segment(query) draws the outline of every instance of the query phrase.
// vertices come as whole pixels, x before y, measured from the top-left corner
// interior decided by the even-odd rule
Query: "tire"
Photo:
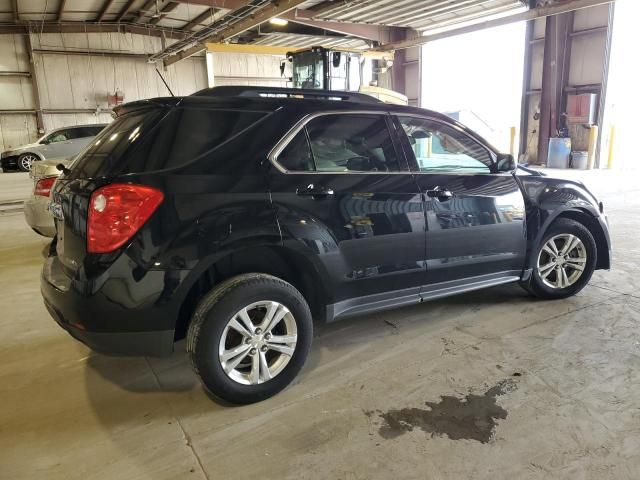
[[[309,306],[299,291],[287,282],[267,274],[254,273],[240,275],[227,280],[214,288],[200,301],[193,316],[187,335],[187,348],[193,368],[207,392],[229,403],[244,404],[259,402],[272,396],[284,389],[296,376],[304,364],[311,346],[313,334],[313,324]],[[273,322],[269,331],[259,332],[257,326],[266,325],[266,314],[274,307]],[[237,350],[242,350],[240,354],[224,361],[221,354],[230,354]],[[281,341],[295,337],[295,344]],[[247,309],[249,317],[240,315],[243,309]],[[282,348],[293,353],[289,355],[279,352]],[[244,328],[245,334],[240,333],[239,327]],[[257,383],[255,372],[256,365],[258,369]],[[232,367],[236,360],[240,362],[236,367]],[[275,343],[270,343],[268,337]],[[249,320],[249,327],[245,320]]]
[[[561,299],[575,295],[587,285],[595,269],[597,257],[597,248],[594,238],[587,228],[582,224],[573,220],[562,218],[552,223],[545,233],[542,240],[534,252],[531,263],[533,268],[532,274],[528,283],[521,285],[528,291],[539,298],[548,299]],[[567,246],[565,242],[572,237],[578,238],[579,242],[576,247],[570,249],[567,256],[560,255]],[[559,255],[552,255],[550,251],[554,248],[548,243],[553,240]],[[565,272],[565,276],[561,276],[561,269]],[[582,265],[583,271],[578,270]]]
[[[18,157],[17,164],[19,171],[27,172],[31,170],[34,161],[39,161],[39,158],[35,154],[29,153],[24,153]]]

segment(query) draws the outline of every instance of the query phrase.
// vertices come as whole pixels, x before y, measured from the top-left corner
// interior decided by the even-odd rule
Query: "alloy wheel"
[[[582,275],[587,262],[587,251],[582,241],[576,236],[572,234],[560,234],[554,236],[547,240],[540,251],[537,261],[537,271],[540,278],[545,285],[554,289],[563,289],[575,284]]]
[[[23,170],[28,171],[30,171],[34,162],[38,160],[37,159],[34,155],[29,154],[21,156],[20,159],[20,164]]]
[[[295,319],[287,307],[276,301],[260,301],[244,307],[231,317],[222,334],[219,346],[219,360],[222,367],[227,376],[236,382],[246,385],[254,385],[263,383],[270,380],[282,372],[291,359],[295,350],[297,341],[297,327]]]

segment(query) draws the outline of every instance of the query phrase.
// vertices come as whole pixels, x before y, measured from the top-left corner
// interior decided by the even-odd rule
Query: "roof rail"
[[[310,99],[336,101],[345,101],[361,103],[380,103],[378,99],[369,95],[353,92],[289,88],[273,87],[247,86],[221,86],[204,89],[196,92],[191,96],[222,97],[287,98]]]

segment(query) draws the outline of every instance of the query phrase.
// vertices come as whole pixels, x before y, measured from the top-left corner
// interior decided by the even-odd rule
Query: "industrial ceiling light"
[[[288,20],[276,17],[269,19],[269,23],[273,24],[271,25],[281,26],[285,26],[289,23]]]

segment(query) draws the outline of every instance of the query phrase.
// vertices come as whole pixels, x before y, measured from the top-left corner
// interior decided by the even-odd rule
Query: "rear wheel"
[[[18,167],[21,171],[25,172],[30,171],[32,167],[34,162],[38,161],[39,159],[35,154],[29,153],[24,153],[18,157],[17,164],[18,162]]]
[[[595,268],[597,252],[595,241],[588,229],[583,225],[575,221],[563,218],[556,221],[549,227],[535,254],[533,272],[529,283],[524,287],[536,296],[547,299],[566,298],[579,292],[589,281]]]
[[[304,364],[310,348],[313,332],[312,320],[308,305],[298,290],[284,280],[265,274],[246,274],[234,277],[217,286],[203,298],[197,308],[189,328],[187,346],[194,369],[199,376],[206,390],[224,400],[234,403],[253,403],[271,397],[283,389],[293,380]]]

